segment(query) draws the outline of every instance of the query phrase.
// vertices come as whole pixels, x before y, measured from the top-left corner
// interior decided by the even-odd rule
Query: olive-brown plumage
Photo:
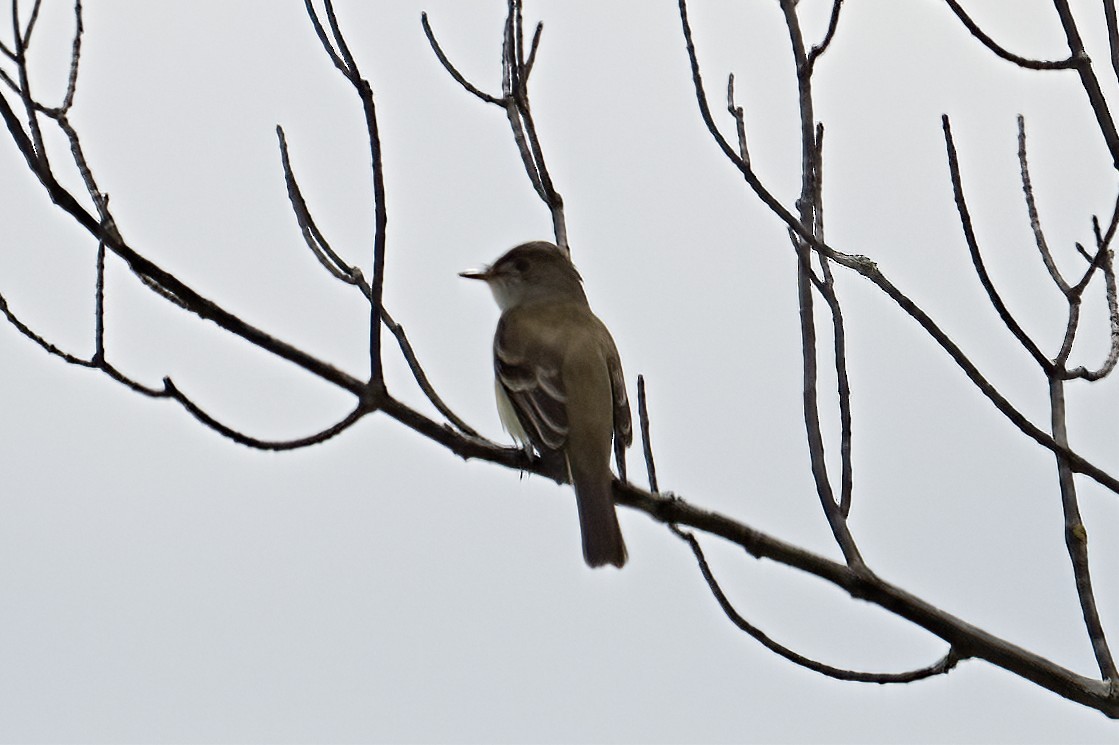
[[[462,276],[487,282],[502,312],[494,338],[495,385],[501,422],[517,441],[547,457],[558,453],[564,458],[576,493],[585,561],[593,567],[611,564],[620,568],[626,562],[626,551],[615,510],[611,489],[610,452],[614,439],[627,448],[632,442],[631,418],[620,360],[610,333],[589,307],[578,272],[556,245],[541,241],[516,246],[483,272],[464,272]]]

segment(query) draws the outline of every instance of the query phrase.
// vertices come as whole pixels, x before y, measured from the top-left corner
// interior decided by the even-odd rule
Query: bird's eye
[[[518,273],[523,274],[527,272],[529,266],[529,262],[524,258],[517,258],[513,263],[514,268]]]

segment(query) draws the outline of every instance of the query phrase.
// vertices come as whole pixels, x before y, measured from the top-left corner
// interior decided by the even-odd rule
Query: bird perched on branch
[[[501,310],[493,345],[498,413],[505,428],[526,450],[531,448],[544,457],[562,456],[576,493],[584,557],[588,566],[624,566],[627,556],[612,496],[610,458],[612,440],[620,471],[624,478],[624,449],[632,443],[631,417],[619,355],[608,329],[592,312],[583,289],[581,277],[565,253],[552,243],[539,240],[514,247],[485,270],[460,273],[462,277],[485,281]]]

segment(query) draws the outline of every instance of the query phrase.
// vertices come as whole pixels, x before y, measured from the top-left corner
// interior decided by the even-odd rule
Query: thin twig
[[[1119,22],[1117,22],[1116,9],[1114,0],[1103,0],[1103,4],[1109,44],[1110,56],[1113,72],[1117,81],[1119,81]]]
[[[281,160],[290,201],[306,244],[318,261],[334,277],[359,289],[368,302],[372,302],[373,291],[358,267],[348,265],[332,247],[318,227],[306,203],[292,169],[285,135],[281,127],[276,127],[281,153]],[[381,321],[393,335],[417,383],[430,402],[453,424],[466,434],[478,437],[478,433],[450,409],[435,390],[418,360],[412,346],[403,329],[382,305],[381,312]]]
[[[71,62],[68,76],[66,92],[62,103],[59,107],[60,114],[65,114],[72,107],[75,96],[81,55],[81,43],[84,30],[82,0],[75,0],[75,30],[72,43]]]
[[[421,12],[421,24],[428,42],[437,58],[444,68],[464,89],[484,102],[500,106],[504,105],[501,98],[485,93],[468,81],[450,61],[439,44],[429,23],[426,12]]]
[[[899,673],[883,673],[856,671],[835,667],[806,657],[777,642],[747,620],[734,608],[715,578],[698,541],[692,533],[673,527],[673,532],[689,545],[699,565],[700,570],[711,592],[728,618],[737,627],[771,651],[797,665],[831,678],[847,681],[882,684],[899,683],[909,683],[950,672],[961,660],[951,647],[947,654],[936,662],[926,667]]]
[[[811,244],[794,236],[793,240],[798,260],[797,290],[802,345],[802,394],[803,412],[809,449],[811,471],[821,505],[837,543],[851,567],[864,568],[865,564],[833,489],[827,468],[818,397],[818,345],[814,314],[812,258],[814,253]],[[818,188],[817,146],[810,69],[807,64],[803,38],[794,0],[781,0],[781,6],[788,31],[792,53],[798,72],[797,76],[802,150],[802,186],[798,201],[799,221],[817,241],[823,238],[817,231],[822,225],[817,202]]]
[[[843,0],[833,0],[833,4],[828,26],[827,30],[823,39],[819,44],[814,46],[808,53],[805,62],[809,77],[812,73],[817,59],[825,53],[833,40],[835,35],[842,6]]]
[[[105,350],[104,300],[105,282],[105,267],[106,249],[103,241],[99,241],[96,260],[95,307],[95,350],[93,358],[94,363],[100,364],[104,362],[106,357]]]
[[[736,103],[735,98],[734,79],[734,73],[729,73],[728,78],[727,107],[729,112],[735,120],[738,139],[739,155],[744,163],[749,165],[750,159],[748,150],[744,117],[744,109]]]
[[[989,299],[1005,326],[1047,375],[1052,368],[1052,364],[1012,315],[995,287],[986,269],[978,244],[964,194],[957,153],[948,116],[943,114],[942,122],[947,152],[951,183],[964,235],[976,273]]]
[[[1112,216],[1106,233],[1101,232],[1098,219],[1093,217],[1093,229],[1097,247],[1096,257],[1087,256],[1085,251],[1077,244],[1079,250],[1091,261],[1094,267],[1100,259],[1100,267],[1105,279],[1105,293],[1107,302],[1110,331],[1110,341],[1108,354],[1102,366],[1096,370],[1089,370],[1082,366],[1064,372],[1066,379],[1076,377],[1091,381],[1099,380],[1111,373],[1119,362],[1119,297],[1113,263],[1113,251],[1109,247],[1119,225],[1119,197],[1117,197]]]
[[[637,378],[639,427],[650,492],[655,494],[659,493],[655,462],[651,445],[650,426],[647,407],[646,393],[644,376],[639,374]]]
[[[56,356],[71,364],[83,367],[96,368],[95,362],[78,357],[62,350],[32,330],[24,322],[20,320],[10,308],[5,297],[0,294],[0,311],[13,326],[23,335],[30,339],[51,355]]]
[[[1023,190],[1031,228],[1034,234],[1036,244],[1041,254],[1043,262],[1053,281],[1062,291],[1067,293],[1069,285],[1058,270],[1044,235],[1041,225],[1028,165],[1024,118],[1020,113],[1017,118],[1018,130],[1018,153]]]
[[[982,31],[963,9],[956,0],[945,0],[949,7],[964,25],[972,36],[1001,58],[1024,68],[1036,70],[1045,70],[1068,69],[1076,67],[1078,63],[1075,55],[1063,60],[1053,61],[1045,61],[1026,58],[1012,53],[998,44],[990,37]]]
[[[385,386],[383,370],[381,331],[381,318],[386,246],[387,214],[382,155],[375,101],[371,85],[362,75],[340,29],[331,0],[324,2],[334,44],[328,38],[310,0],[305,0],[306,9],[322,45],[335,66],[351,84],[360,99],[366,123],[367,137],[370,151],[374,206],[373,262],[371,282],[369,337],[369,386],[383,392]],[[335,52],[334,43],[339,48]]]
[[[1091,64],[1091,60],[1087,55],[1072,12],[1066,0],[1052,0],[1060,18],[1070,52],[1070,59],[1075,60],[1075,67],[1080,77],[1082,86],[1088,98],[1090,106],[1097,119],[1098,126],[1111,155],[1114,167],[1119,168],[1119,133],[1108,108],[1107,102]]]
[[[421,24],[430,46],[445,69],[466,91],[483,101],[500,107],[504,110],[518,151],[531,185],[550,212],[556,245],[570,257],[570,251],[562,196],[557,191],[545,163],[543,151],[532,115],[527,89],[527,81],[535,62],[542,35],[543,23],[537,24],[526,60],[523,30],[523,16],[521,0],[508,0],[508,10],[503,29],[502,50],[502,97],[497,97],[486,93],[472,83],[451,63],[436,38],[426,14],[421,13]]]
[[[278,441],[267,441],[249,436],[220,422],[203,410],[189,398],[175,385],[170,377],[165,377],[163,381],[165,395],[181,404],[186,411],[202,424],[230,440],[255,449],[270,451],[278,451],[298,449],[321,443],[343,432],[372,411],[361,401],[348,415],[334,425],[309,436],[292,440]]]

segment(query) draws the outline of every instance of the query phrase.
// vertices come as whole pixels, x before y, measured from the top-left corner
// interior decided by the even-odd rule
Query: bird
[[[624,474],[624,449],[632,444],[632,421],[619,354],[609,330],[591,310],[579,274],[565,252],[551,242],[535,241],[515,246],[485,269],[459,273],[464,277],[487,283],[501,311],[493,342],[496,399],[499,416],[505,429],[530,455],[534,450],[542,459],[561,457],[576,496],[584,559],[589,567],[612,565],[620,568],[626,563],[627,554],[612,495],[611,451],[612,441],[620,472]]]

